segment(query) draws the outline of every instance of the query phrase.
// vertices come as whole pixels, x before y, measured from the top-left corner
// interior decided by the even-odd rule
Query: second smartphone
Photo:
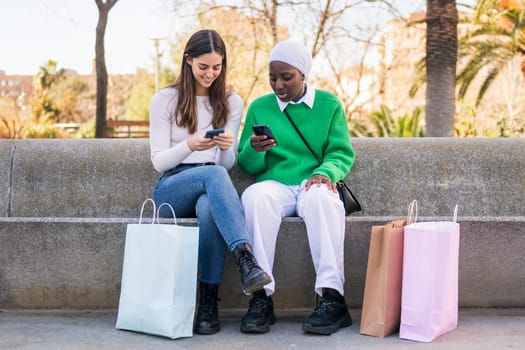
[[[252,128],[255,135],[260,136],[265,135],[269,138],[267,139],[272,139],[277,143],[273,134],[271,131],[270,127],[267,125],[260,124],[258,125],[253,125]]]

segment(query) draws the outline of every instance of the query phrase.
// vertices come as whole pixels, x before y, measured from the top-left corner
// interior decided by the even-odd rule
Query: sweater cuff
[[[238,160],[239,164],[244,171],[250,175],[254,175],[259,172],[263,165],[265,160],[266,152],[257,152],[251,145],[247,145],[238,156]]]

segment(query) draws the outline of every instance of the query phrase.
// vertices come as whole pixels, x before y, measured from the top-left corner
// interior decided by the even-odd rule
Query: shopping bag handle
[[[169,203],[163,202],[165,203],[160,204],[158,208],[157,209],[157,223],[159,223],[159,215],[161,207],[166,206],[171,210],[173,216],[174,224],[177,225],[175,213],[173,208]]]
[[[140,213],[139,224],[143,223],[142,222],[142,219],[143,213],[145,206],[148,202],[151,202],[153,206],[153,211],[152,222],[153,224],[155,220],[155,216],[157,211],[155,202],[150,197],[143,202]]]
[[[417,204],[417,200],[413,200],[409,205],[408,207],[407,220],[407,224],[417,223],[418,208]]]
[[[455,207],[453,217],[453,222],[457,222],[458,208],[458,204],[456,204]]]

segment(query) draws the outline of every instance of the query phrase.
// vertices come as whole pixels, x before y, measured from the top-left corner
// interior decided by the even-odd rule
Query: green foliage
[[[348,121],[349,129],[349,133],[351,137],[373,137],[373,134],[365,123],[351,119]]]
[[[479,0],[473,8],[475,13],[472,23],[472,30],[460,39],[458,45],[458,60],[466,62],[459,71],[456,79],[459,86],[458,94],[460,98],[464,97],[472,83],[476,79],[481,79],[481,85],[476,97],[476,106],[479,105],[492,83],[501,72],[503,68],[517,56],[525,57],[525,34],[523,29],[525,25],[525,9],[501,8],[499,0]]]
[[[23,136],[25,138],[60,138],[65,136],[59,129],[50,124],[36,124],[38,125],[33,125],[26,129]]]
[[[470,6],[474,11],[474,15],[470,22],[462,19],[461,23],[473,27],[470,31],[458,40],[458,59],[460,63],[456,78],[456,83],[458,87],[458,97],[463,100],[475,80],[480,79],[475,105],[479,106],[489,88],[507,64],[517,56],[525,57],[525,9],[503,9],[499,7],[501,0],[478,0],[474,6]],[[408,95],[413,97],[426,81],[425,57],[416,63],[416,75]]]
[[[64,77],[65,73],[65,68],[58,68],[58,62],[51,59],[49,59],[45,64],[39,67],[39,71],[36,77],[38,82],[38,88],[42,90],[48,89],[55,83]]]
[[[71,134],[72,139],[73,138],[94,138],[95,136],[95,125],[94,120],[91,122],[81,126],[78,130]]]
[[[0,96],[0,138],[19,138],[23,130],[24,126],[20,119],[21,115],[21,111],[17,106],[15,100],[4,96]]]
[[[478,131],[476,128],[476,108],[467,105],[460,109],[456,114],[455,133],[456,137],[474,137],[478,136]],[[462,103],[459,104],[462,105]]]
[[[521,123],[521,125],[517,124],[515,120],[507,116],[503,116],[497,123],[497,132],[496,137],[519,137],[524,135],[525,129],[525,124]]]
[[[65,122],[82,121],[84,112],[78,105],[79,98],[84,94],[89,92],[89,87],[87,82],[76,75],[71,75],[65,77],[56,83],[51,88],[48,95],[49,97],[54,103],[59,113],[59,115],[54,118],[57,122]]]
[[[50,97],[46,93],[39,96],[36,96],[32,102],[33,115],[37,122],[41,122],[58,121],[58,116],[60,115],[60,111]]]
[[[148,120],[149,114],[149,102],[155,91],[155,84],[153,75],[143,71],[137,73],[137,79],[131,90],[129,99],[126,104],[125,119],[128,120]]]
[[[149,109],[151,97],[155,92],[155,88],[154,75],[142,70],[137,72],[133,86],[130,93],[129,98],[126,104],[126,109],[124,119],[129,120],[149,120]],[[170,85],[175,81],[175,73],[170,67],[165,67],[159,75],[160,85],[159,83],[160,88]]]
[[[86,116],[91,117],[90,110],[85,108],[79,104],[85,96],[90,94],[90,87],[88,81],[74,73],[68,73],[65,69],[57,67],[57,61],[49,60],[45,65],[41,66],[35,80],[35,95],[31,102],[32,114],[35,123],[47,124],[50,123],[75,122],[85,122]]]
[[[391,110],[386,106],[382,104],[380,111],[377,111],[370,114],[370,122],[375,129],[374,136],[383,137],[424,137],[424,128],[421,124],[423,112],[422,108],[420,107],[415,108],[411,114],[407,113],[399,117],[394,117]]]
[[[455,132],[457,137],[523,137],[525,130],[525,123],[521,118],[511,117],[506,112],[499,112],[497,120],[494,121],[486,120],[477,116],[477,109],[474,107],[465,103],[465,101],[461,100],[458,103],[458,110],[456,114]]]
[[[505,66],[516,56],[517,52],[514,46],[507,40],[500,38],[493,37],[489,40],[474,40],[471,38],[464,38],[460,40],[460,47],[458,53],[459,60],[466,60],[466,64],[459,71],[456,78],[459,89],[458,94],[460,98],[464,98],[472,82],[478,77],[481,79],[481,86],[478,92],[476,100],[476,106],[478,106],[493,81],[500,73]],[[489,35],[491,32],[483,31],[477,31],[475,35]],[[492,35],[496,32],[492,31]]]
[[[32,102],[33,115],[37,122],[41,122],[45,123],[51,121],[59,122],[60,109],[57,107],[56,103],[50,95],[50,89],[59,82],[64,79],[65,73],[64,68],[58,69],[56,60],[48,60],[45,65],[40,66],[39,71],[36,77],[35,96],[34,100]]]

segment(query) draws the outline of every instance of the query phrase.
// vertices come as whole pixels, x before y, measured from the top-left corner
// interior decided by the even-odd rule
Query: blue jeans
[[[176,217],[193,217],[197,216],[199,228],[199,259],[200,281],[212,284],[220,284],[224,264],[224,260],[227,250],[233,250],[238,244],[248,242],[242,207],[239,197],[226,169],[217,165],[206,165],[184,164],[164,173],[158,181],[154,191],[154,199],[157,206],[163,203],[169,203],[174,209]],[[164,205],[160,211],[160,217],[172,217],[171,210]]]

